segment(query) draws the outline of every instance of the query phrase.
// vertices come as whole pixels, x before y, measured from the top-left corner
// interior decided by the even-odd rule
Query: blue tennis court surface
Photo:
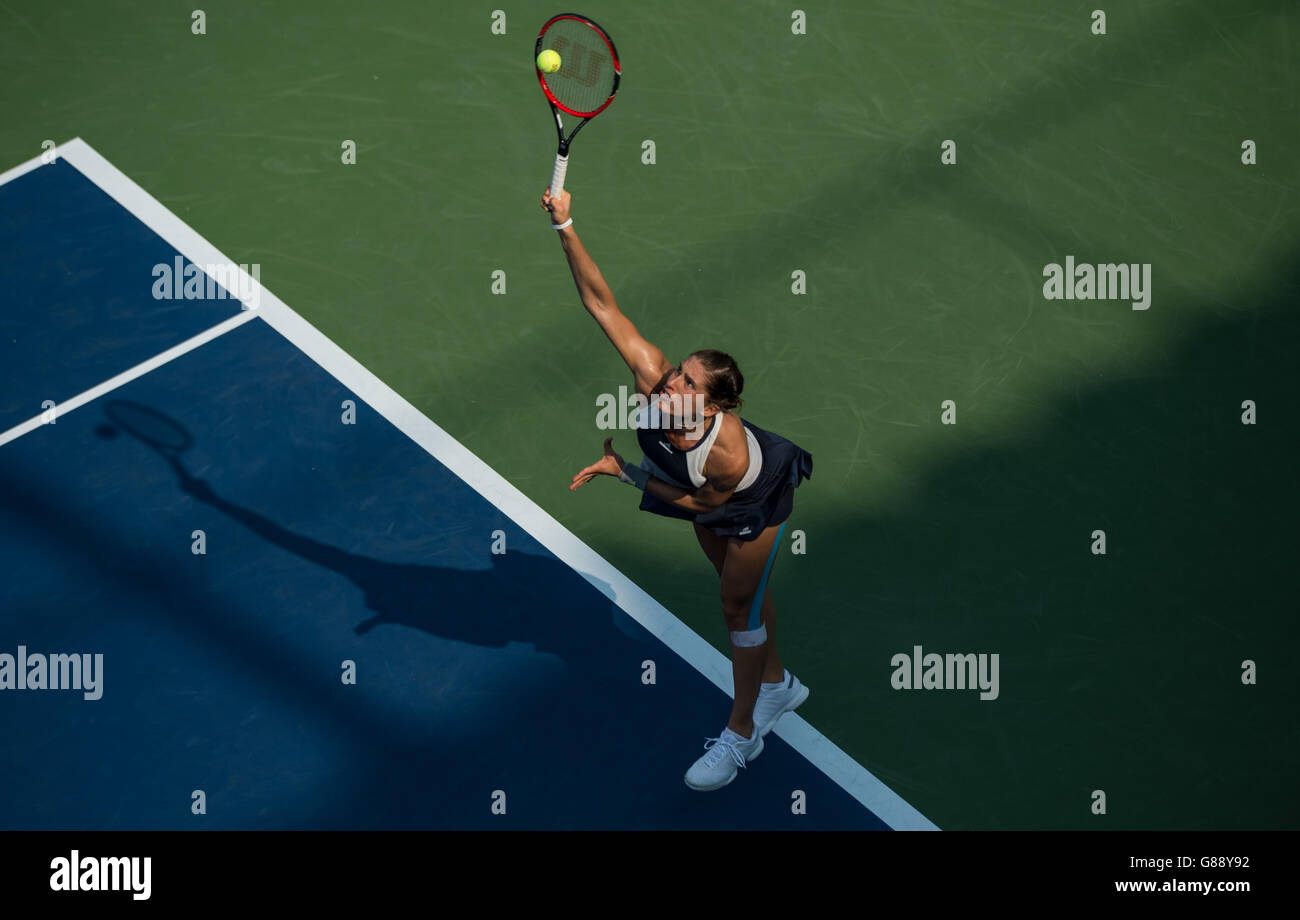
[[[0,317],[0,338],[5,354],[0,366],[0,432],[39,413],[42,400],[63,401],[239,312],[242,304],[232,299],[153,299],[154,265],[173,265],[176,251],[67,162],[58,160],[0,186],[0,269],[6,285]]]
[[[0,654],[103,654],[99,700],[69,689],[0,692],[0,826],[7,828],[723,828],[880,829],[888,824],[773,731],[760,758],[724,790],[703,795],[685,787],[681,774],[726,720],[730,700],[711,680],[611,600],[598,573],[580,574],[263,318],[256,317],[0,446],[0,559]],[[0,184],[0,250],[4,275],[0,433],[41,414],[43,400],[64,401],[241,312],[236,300],[154,300],[151,267],[175,260],[178,251],[62,159]],[[189,436],[175,462],[113,424],[115,406],[146,413]],[[206,796],[206,815],[190,812],[195,790]],[[795,790],[806,795],[807,814],[792,812]],[[641,682],[645,660],[657,667],[653,686]],[[491,809],[497,792],[504,793],[505,815]]]

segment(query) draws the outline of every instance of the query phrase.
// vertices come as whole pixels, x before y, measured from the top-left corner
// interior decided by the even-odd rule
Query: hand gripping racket
[[[553,50],[561,57],[561,67],[556,73],[546,74],[537,68],[538,78],[556,120],[559,143],[550,188],[552,198],[561,197],[567,170],[569,147],[579,130],[613,101],[619,86],[621,75],[619,60],[613,43],[608,34],[590,18],[565,12],[548,20],[539,33],[534,54],[535,59],[544,50]],[[561,111],[580,120],[566,138]]]

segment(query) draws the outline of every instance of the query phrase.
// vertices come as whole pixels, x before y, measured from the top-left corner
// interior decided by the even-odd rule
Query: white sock
[[[791,676],[789,670],[785,669],[782,681],[775,683],[761,683],[761,690],[773,690],[780,689],[788,684]]]

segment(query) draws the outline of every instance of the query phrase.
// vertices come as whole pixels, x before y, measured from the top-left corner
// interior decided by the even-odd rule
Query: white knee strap
[[[761,625],[758,629],[747,631],[730,631],[730,638],[733,646],[742,647],[754,647],[763,645],[767,640],[767,635],[765,625]]]

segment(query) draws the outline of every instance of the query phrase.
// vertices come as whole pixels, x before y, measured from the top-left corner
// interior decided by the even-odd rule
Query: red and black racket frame
[[[567,19],[577,21],[593,29],[607,45],[613,62],[614,70],[613,84],[609,96],[600,107],[590,112],[578,112],[559,102],[546,84],[545,75],[540,68],[536,68],[539,83],[548,100],[555,118],[558,140],[557,167],[555,174],[560,177],[560,188],[562,192],[563,174],[559,167],[559,161],[564,160],[566,164],[569,148],[573,139],[583,126],[609,106],[617,94],[621,78],[621,66],[615,46],[608,33],[593,20],[580,14],[561,13],[548,20],[539,32],[535,46],[534,59],[541,54],[546,33],[553,23]],[[582,119],[565,138],[559,111]]]

